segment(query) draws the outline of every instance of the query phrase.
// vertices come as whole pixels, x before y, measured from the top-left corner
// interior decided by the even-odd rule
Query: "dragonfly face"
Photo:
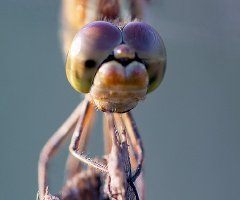
[[[74,39],[67,58],[66,71],[68,79],[72,86],[78,91],[82,93],[89,93],[93,101],[101,111],[122,113],[133,109],[137,104],[139,100],[143,100],[147,94],[157,88],[164,76],[166,65],[166,52],[164,44],[161,38],[155,30],[150,26],[144,23],[138,22],[133,22],[129,23],[122,28],[120,28],[108,22],[98,21],[87,25],[80,30]]]

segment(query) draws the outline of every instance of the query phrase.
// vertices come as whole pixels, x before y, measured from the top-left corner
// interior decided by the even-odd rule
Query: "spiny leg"
[[[81,146],[81,151],[82,153],[87,152],[89,144],[89,142],[92,131],[93,126],[95,119],[96,112],[91,112],[91,120],[88,120],[83,130],[81,138],[79,145],[80,148]],[[66,163],[65,176],[64,178],[65,182],[70,179],[83,168],[83,163],[78,160],[80,159],[78,159],[71,154],[70,152]]]
[[[140,173],[143,165],[144,159],[144,150],[142,141],[138,130],[135,122],[132,116],[131,112],[127,112],[127,113],[122,114],[122,117],[125,125],[127,129],[127,133],[128,133],[132,143],[135,151],[137,154],[138,165],[135,173],[132,178],[133,182],[136,180]]]
[[[50,159],[54,156],[57,151],[67,139],[70,136],[74,129],[78,120],[83,106],[83,101],[74,111],[61,127],[60,127],[48,141],[44,147],[40,155],[38,167],[38,177],[39,189],[41,197],[43,197],[47,186],[48,172],[48,166]]]
[[[145,180],[143,168],[144,156],[144,150],[142,141],[138,130],[135,122],[131,113],[132,112],[130,112],[122,114],[122,118],[126,127],[127,132],[130,145],[129,149],[130,153],[131,162],[132,166],[136,169],[135,173],[132,177],[132,182],[136,181],[136,185],[139,192],[139,196],[141,200],[145,200]]]
[[[83,136],[84,129],[89,122],[90,121],[92,120],[93,113],[95,112],[95,108],[93,104],[88,100],[86,99],[87,100],[83,102],[85,103],[83,113],[80,117],[73,134],[70,146],[69,145],[69,150],[72,154],[75,157],[86,164],[90,166],[100,170],[104,172],[108,173],[108,167],[91,159],[82,154],[81,155],[78,151],[81,146],[79,145],[83,144],[80,142],[84,139]]]

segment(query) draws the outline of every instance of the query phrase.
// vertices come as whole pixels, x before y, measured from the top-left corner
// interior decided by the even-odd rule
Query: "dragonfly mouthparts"
[[[141,63],[132,59],[128,59],[124,61],[127,62],[132,61],[125,66],[121,63],[116,60],[112,60],[102,64],[99,68],[94,78],[93,84],[90,91],[90,94],[96,105],[102,110],[112,112],[126,112],[132,109],[137,105],[138,101],[145,99],[146,93],[147,95],[148,83],[149,83],[147,71],[144,64]]]

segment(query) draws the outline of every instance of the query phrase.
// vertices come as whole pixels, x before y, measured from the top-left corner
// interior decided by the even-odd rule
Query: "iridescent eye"
[[[122,38],[121,31],[117,27],[112,24],[108,22],[101,21],[97,21],[87,25],[80,30],[75,37],[72,43],[70,50],[68,54],[66,65],[66,69],[67,77],[72,86],[78,91],[84,93],[88,93],[92,84],[94,76],[100,64],[107,58],[114,48],[122,42]]]
[[[163,79],[166,67],[166,51],[165,46],[161,38],[155,29],[148,25],[144,23],[140,22],[131,22],[124,27],[122,32],[123,36],[123,41],[134,48],[138,55],[138,56],[146,65],[149,77],[148,93],[156,89]]]

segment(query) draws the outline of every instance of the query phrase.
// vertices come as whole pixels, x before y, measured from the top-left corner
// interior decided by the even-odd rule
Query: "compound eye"
[[[67,77],[73,88],[82,93],[88,93],[90,89],[96,72],[100,64],[106,59],[116,46],[122,42],[122,38],[121,31],[114,25],[108,22],[101,21],[97,21],[87,25],[80,30],[75,37],[73,41],[67,57],[66,67],[66,71]]]
[[[166,68],[166,50],[163,41],[155,29],[148,25],[144,23],[140,22],[131,22],[124,27],[122,32],[123,36],[123,42],[133,47],[137,53],[139,58],[145,63],[148,73],[149,78],[148,93],[154,90],[158,87],[162,80],[164,76]]]

